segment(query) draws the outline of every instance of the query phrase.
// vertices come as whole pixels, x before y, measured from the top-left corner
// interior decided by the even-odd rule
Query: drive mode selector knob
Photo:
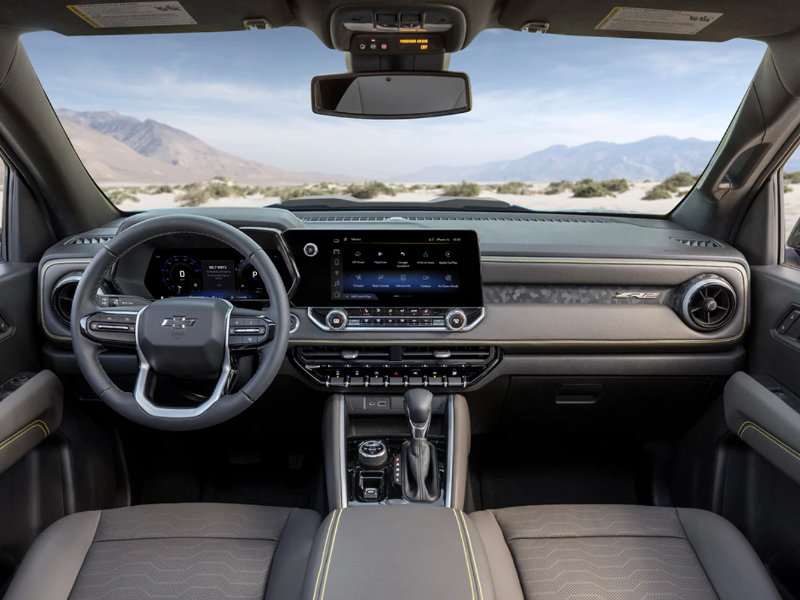
[[[358,461],[360,465],[370,468],[378,468],[382,467],[386,464],[388,457],[387,449],[384,443],[378,440],[369,440],[361,443],[358,448]]]
[[[465,327],[467,320],[466,314],[461,309],[450,309],[445,316],[445,323],[448,329],[455,331],[461,330]]]
[[[326,323],[332,330],[341,330],[346,327],[348,320],[348,315],[343,309],[333,309],[326,315]]]

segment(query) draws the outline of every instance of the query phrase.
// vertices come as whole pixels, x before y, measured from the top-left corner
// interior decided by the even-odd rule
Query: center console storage
[[[406,600],[416,598],[434,598],[438,600],[494,600],[495,596],[487,555],[481,539],[470,518],[460,510],[420,505],[376,506],[335,510],[322,524],[313,547],[304,584],[303,600],[351,600],[356,598],[377,597],[383,600]],[[375,594],[375,581],[381,582],[381,590]]]

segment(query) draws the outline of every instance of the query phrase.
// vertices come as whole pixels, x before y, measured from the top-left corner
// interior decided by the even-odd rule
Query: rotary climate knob
[[[386,464],[388,457],[387,449],[384,443],[378,440],[369,440],[361,443],[358,448],[358,461],[362,466],[370,468],[378,468],[382,467]]]
[[[347,326],[348,316],[344,310],[340,309],[332,309],[326,316],[326,324],[333,330],[343,330]]]
[[[456,331],[463,329],[467,322],[466,314],[460,309],[450,309],[445,316],[445,324],[449,330]]]

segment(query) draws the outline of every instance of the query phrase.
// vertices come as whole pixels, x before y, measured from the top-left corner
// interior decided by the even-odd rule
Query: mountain
[[[60,108],[57,113],[83,162],[96,180],[131,183],[180,183],[208,179],[218,175],[226,176],[240,183],[268,184],[313,182],[332,177],[320,174],[291,172],[229,154],[211,146],[189,133],[151,119],[141,120],[112,111],[82,112]]]
[[[571,180],[586,178],[599,179],[624,178],[632,180],[654,179],[659,180],[680,171],[688,171],[696,174],[701,172],[708,162],[717,146],[717,142],[699,140],[695,138],[679,139],[667,136],[657,136],[630,143],[593,142],[571,147],[563,145],[555,145],[514,160],[499,161],[460,167],[449,166],[429,167],[399,179],[406,181],[418,181],[425,182],[466,180],[480,182],[522,181],[543,182],[566,179]]]

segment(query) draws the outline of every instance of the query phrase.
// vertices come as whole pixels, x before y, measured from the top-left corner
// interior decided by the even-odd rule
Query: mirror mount
[[[446,71],[449,67],[450,53],[430,54],[418,54],[392,55],[356,54],[347,52],[344,57],[348,72],[359,73],[425,71],[429,72],[440,71]]]

